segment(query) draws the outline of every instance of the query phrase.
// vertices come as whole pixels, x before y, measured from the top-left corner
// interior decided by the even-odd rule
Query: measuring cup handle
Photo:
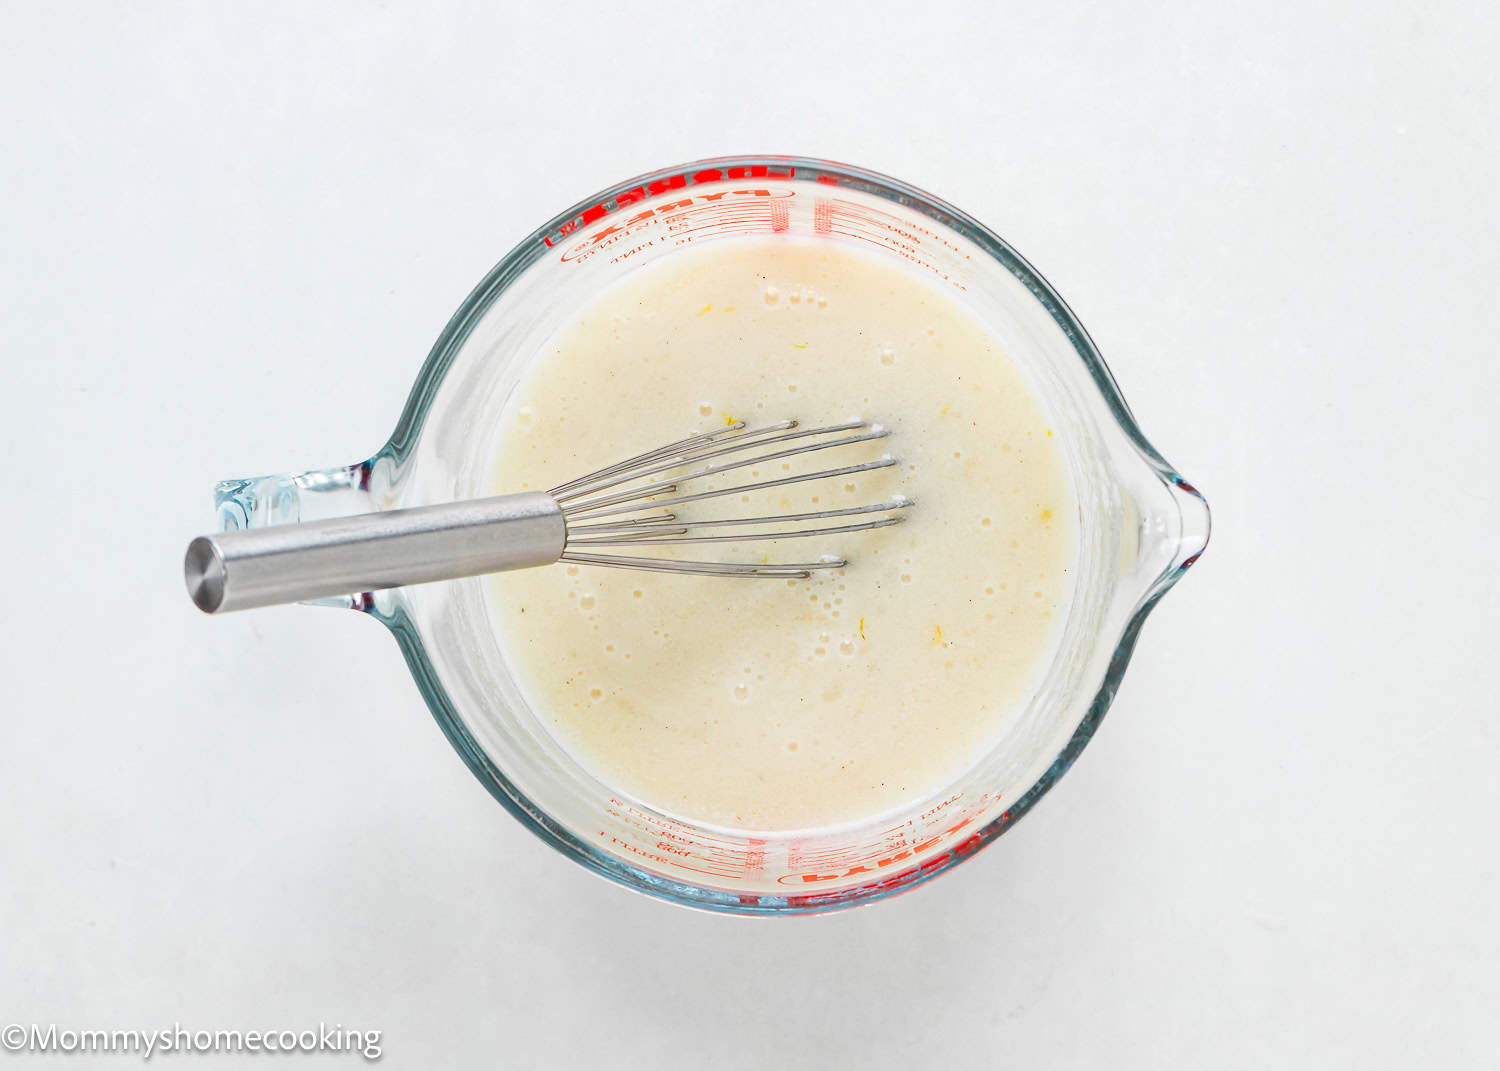
[[[370,493],[371,474],[376,462],[369,460],[342,466],[244,479],[223,480],[214,486],[214,497],[219,531],[232,532],[370,513],[378,508]],[[353,608],[364,606],[359,592],[345,595],[309,600],[309,604]]]
[[[215,485],[214,498],[220,531],[228,532],[372,512],[376,507],[368,492],[372,461],[330,468],[246,479],[224,480]]]

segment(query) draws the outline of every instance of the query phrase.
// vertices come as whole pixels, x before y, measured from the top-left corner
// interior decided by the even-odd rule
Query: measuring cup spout
[[[1210,510],[1204,497],[1195,486],[1178,476],[1174,476],[1169,482],[1169,494],[1177,512],[1176,521],[1176,534],[1177,548],[1173,560],[1173,568],[1179,574],[1195,563],[1206,548],[1210,539],[1212,523]]]
[[[1130,482],[1127,492],[1134,500],[1139,517],[1135,538],[1137,548],[1133,571],[1139,594],[1138,606],[1153,604],[1196,562],[1208,544],[1211,530],[1211,514],[1205,498],[1197,488],[1156,459],[1145,459],[1147,472],[1143,480]]]

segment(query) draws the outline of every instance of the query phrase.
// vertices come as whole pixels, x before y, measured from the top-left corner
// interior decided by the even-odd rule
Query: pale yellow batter
[[[724,240],[643,269],[588,306],[535,360],[506,409],[494,490],[540,490],[733,418],[759,425],[794,417],[807,426],[863,418],[887,425],[893,436],[813,459],[820,468],[895,454],[897,467],[695,505],[692,517],[828,509],[908,495],[916,501],[901,526],[837,537],[656,552],[728,560],[812,560],[827,552],[851,559],[848,568],[803,581],[686,577],[560,565],[495,577],[495,618],[510,665],[533,706],[577,757],[618,790],[670,814],[744,829],[783,830],[843,823],[916,801],[963,772],[1005,728],[1007,716],[1027,698],[1050,656],[1070,592],[1077,512],[1056,438],[1033,390],[983,325],[937,285],[827,241]]]

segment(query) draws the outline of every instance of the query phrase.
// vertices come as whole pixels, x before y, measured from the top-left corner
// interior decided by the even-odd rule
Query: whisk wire
[[[908,499],[897,498],[889,501],[831,510],[757,517],[679,521],[673,516],[574,526],[571,530],[579,534],[610,533],[628,530],[657,529],[669,526],[673,529],[694,529],[739,526],[773,523],[788,523],[864,514],[903,508],[910,504]]]
[[[611,475],[682,452],[746,428],[745,422],[740,421],[706,433],[699,433],[592,472],[551,489],[549,493],[560,500],[574,489]],[[785,426],[794,426],[796,421],[786,422]]]
[[[701,461],[779,442],[869,427],[864,421],[811,429],[796,429],[797,421],[787,421],[769,427],[741,433],[722,442],[711,442],[700,447],[658,456],[645,466],[616,471],[605,477],[580,486],[575,485],[561,494],[554,492],[553,497],[563,502],[638,479],[643,479]],[[836,447],[888,435],[887,429],[876,427],[865,435],[829,442],[814,443],[764,455],[725,466],[698,471],[692,474],[693,479],[740,467],[777,460],[797,454]]]
[[[846,559],[832,558],[816,562],[788,564],[767,564],[708,562],[569,552],[565,552],[560,560],[571,563],[633,569],[645,571],[733,577],[808,579],[813,571],[843,568],[849,564]]]
[[[887,428],[861,420],[804,429],[793,419],[752,429],[740,421],[717,430],[688,437],[562,484],[550,491],[562,511],[567,530],[561,560],[572,563],[694,575],[805,579],[815,570],[845,567],[847,561],[838,557],[798,563],[699,561],[599,553],[593,548],[732,544],[839,535],[893,526],[906,519],[901,514],[848,524],[756,530],[761,526],[788,525],[904,510],[912,501],[900,495],[878,503],[816,511],[757,516],[679,520],[671,511],[640,516],[640,512],[890,467],[898,463],[890,455],[867,462],[690,493],[678,493],[682,485],[745,468],[887,437]],[[700,464],[785,443],[795,445],[695,468]],[[695,534],[703,529],[741,528],[733,533]],[[621,487],[644,479],[647,484]]]
[[[893,466],[898,463],[895,458],[887,456],[871,462],[716,489],[677,496],[648,503],[652,506],[669,506],[746,493],[782,486],[854,474]],[[630,513],[645,507],[637,505],[606,509],[600,507],[647,498],[677,490],[677,483],[654,486],[623,493],[563,510],[570,521],[587,520]]]
[[[872,530],[902,523],[903,517],[889,517],[878,520],[854,524],[799,530],[786,530],[769,533],[757,533],[752,536],[741,534],[702,536],[690,536],[657,538],[621,537],[616,536],[568,541],[568,546],[605,546],[627,543],[634,545],[664,545],[726,543],[742,543],[751,539],[765,541],[829,535]]]

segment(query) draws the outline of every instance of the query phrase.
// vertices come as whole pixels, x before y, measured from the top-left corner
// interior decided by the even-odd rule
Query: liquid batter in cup
[[[1054,428],[1030,383],[983,324],[943,290],[912,273],[837,246],[786,239],[735,239],[674,256],[624,279],[582,310],[536,358],[506,405],[494,490],[541,489],[697,430],[740,419],[754,426],[794,417],[807,427],[864,417],[890,427],[891,438],[866,445],[868,459],[889,451],[902,462],[891,468],[716,500],[715,516],[830,509],[905,494],[916,500],[904,524],[854,536],[712,547],[718,560],[801,560],[826,551],[848,556],[852,564],[802,581],[722,579],[560,566],[493,577],[493,618],[515,678],[561,742],[606,783],[662,812],[719,826],[771,831],[830,826],[910,805],[957,777],[991,747],[1047,669],[1072,589],[1078,510]],[[769,472],[724,474],[711,487],[784,475],[780,461]],[[792,461],[790,471],[818,466],[817,456]]]

